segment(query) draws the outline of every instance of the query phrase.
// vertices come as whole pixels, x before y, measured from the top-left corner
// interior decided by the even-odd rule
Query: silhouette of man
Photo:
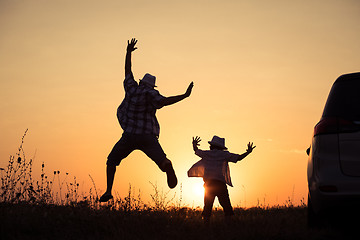
[[[135,80],[131,68],[131,53],[137,49],[135,46],[138,41],[134,38],[128,41],[125,63],[125,79],[123,83],[125,91],[125,97],[117,110],[117,118],[123,130],[122,137],[114,146],[108,157],[106,170],[107,180],[107,190],[100,198],[99,202],[105,202],[114,197],[111,194],[116,168],[120,164],[121,160],[127,157],[133,150],[138,149],[142,151],[157,164],[160,169],[166,173],[168,186],[173,189],[177,184],[177,179],[171,161],[166,156],[158,141],[160,127],[156,117],[156,110],[161,108],[178,102],[190,96],[193,86],[192,81],[184,94],[175,96],[167,97],[162,96],[158,91],[154,89],[156,78],[150,74],[145,74],[138,84]]]

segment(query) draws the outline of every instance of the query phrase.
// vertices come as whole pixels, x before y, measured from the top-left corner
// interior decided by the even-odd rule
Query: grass
[[[86,206],[77,205],[73,206],[45,205],[39,205],[24,203],[13,204],[9,203],[0,203],[0,233],[3,239],[174,239],[295,239],[336,239],[343,234],[339,231],[327,228],[323,229],[307,229],[306,224],[306,208],[276,208],[264,209],[260,208],[240,209],[235,209],[235,216],[230,224],[223,221],[222,211],[215,210],[211,224],[207,227],[203,224],[200,210],[188,208],[170,208],[166,210],[134,210],[128,211],[111,209],[106,207],[99,209],[93,209]]]
[[[32,175],[32,159],[28,160],[23,149],[24,139],[27,134],[26,130],[18,150],[14,156],[10,156],[7,167],[1,169],[0,214],[0,239],[172,239],[314,239],[344,239],[344,229],[329,227],[318,229],[309,229],[306,224],[307,212],[306,205],[294,206],[290,200],[283,206],[260,206],[252,208],[234,208],[235,214],[231,222],[224,222],[222,209],[215,209],[209,226],[204,225],[201,216],[201,209],[184,207],[181,202],[182,198],[173,203],[174,197],[168,196],[168,192],[159,191],[156,184],[152,184],[154,192],[151,196],[152,202],[146,204],[142,201],[140,193],[136,194],[132,186],[129,186],[128,196],[122,198],[118,196],[104,205],[98,202],[98,194],[95,183],[90,176],[93,185],[88,192],[79,193],[79,184],[76,177],[71,178],[66,174],[55,171],[49,175],[45,171],[45,164],[43,163],[39,179],[35,180]]]

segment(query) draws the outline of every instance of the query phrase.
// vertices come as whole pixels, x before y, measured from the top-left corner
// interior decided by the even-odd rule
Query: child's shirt
[[[205,179],[214,179],[219,180],[224,182],[230,186],[233,186],[231,180],[229,167],[228,162],[232,162],[236,163],[240,155],[228,152],[228,151],[213,149],[215,150],[201,150],[199,149],[195,151],[196,155],[202,158],[202,159],[193,165],[188,171],[188,177],[202,177]]]

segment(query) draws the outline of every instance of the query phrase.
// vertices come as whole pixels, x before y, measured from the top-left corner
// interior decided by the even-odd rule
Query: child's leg
[[[211,215],[213,205],[215,198],[215,194],[212,192],[211,187],[206,185],[206,182],[204,186],[205,186],[204,203],[204,208],[202,214],[204,221],[205,224],[209,224],[209,222]]]
[[[227,187],[226,184],[223,184],[219,190],[220,190],[217,196],[220,204],[223,208],[225,215],[226,219],[230,219],[234,214],[232,206],[230,200]]]

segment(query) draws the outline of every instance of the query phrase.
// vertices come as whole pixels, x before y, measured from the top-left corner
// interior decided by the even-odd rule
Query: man
[[[130,42],[128,41],[125,63],[125,78],[124,82],[125,96],[124,100],[118,108],[117,113],[118,120],[124,132],[121,138],[114,146],[108,157],[106,170],[107,180],[107,190],[100,198],[99,202],[105,202],[113,198],[111,194],[116,168],[120,163],[122,159],[126,158],[133,150],[138,149],[142,151],[157,164],[160,169],[166,173],[168,186],[173,189],[177,184],[177,179],[171,161],[166,156],[158,141],[160,127],[156,117],[156,110],[168,105],[176,103],[190,96],[193,86],[192,81],[184,94],[175,96],[167,97],[162,96],[158,91],[154,89],[156,78],[150,74],[145,74],[138,84],[134,79],[131,67],[131,53],[137,49],[135,46],[137,41],[134,37]]]

